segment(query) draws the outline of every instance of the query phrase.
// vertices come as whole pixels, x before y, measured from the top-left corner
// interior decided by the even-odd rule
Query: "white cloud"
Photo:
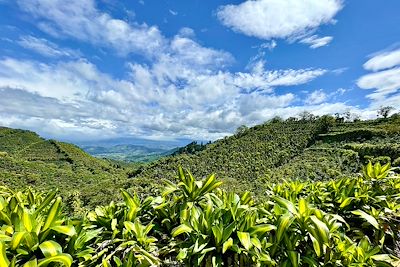
[[[396,49],[398,50],[380,52],[373,57],[369,60],[363,65],[364,69],[372,71],[377,71],[394,67],[398,65],[400,65],[400,49]]]
[[[327,97],[326,93],[321,89],[320,90],[316,90],[309,94],[305,101],[306,104],[310,104],[312,105],[319,104],[325,101],[326,101]]]
[[[325,46],[330,43],[333,39],[333,37],[331,36],[320,37],[316,35],[311,35],[313,36],[309,36],[300,40],[301,43],[308,44],[310,45],[310,48],[315,49],[320,47]]]
[[[271,51],[277,46],[277,42],[274,40],[270,40],[272,41],[261,44],[260,48],[265,49],[269,49],[267,50]]]
[[[303,36],[312,32],[321,25],[325,24],[334,23],[334,17],[341,8],[342,10],[343,4],[341,0],[249,0],[237,5],[228,5],[220,7],[217,13],[219,20],[226,26],[231,28],[235,31],[240,32],[246,35],[263,39],[280,38],[286,39],[296,37]]]
[[[357,81],[357,85],[362,89],[367,89],[374,91],[366,96],[372,100],[370,104],[371,107],[385,106],[390,105],[396,108],[400,108],[400,49],[395,50],[387,51],[377,53],[363,65],[364,69],[374,71],[360,77]]]
[[[99,70],[94,64],[85,59],[65,60],[55,63],[42,63],[34,61],[11,58],[0,58],[0,99],[13,97],[15,105],[0,109],[0,115],[13,114],[13,120],[7,125],[19,125],[25,120],[50,129],[51,133],[64,131],[58,135],[64,135],[70,130],[73,137],[87,131],[94,134],[100,133],[99,129],[104,129],[103,135],[157,138],[161,136],[200,139],[215,139],[231,133],[240,125],[261,123],[278,113],[286,115],[297,110],[290,107],[296,97],[292,94],[279,92],[280,87],[304,84],[326,73],[324,69],[298,69],[266,70],[265,62],[259,58],[253,59],[247,71],[228,71],[226,67],[234,61],[232,55],[226,52],[202,46],[195,39],[194,30],[187,28],[181,29],[179,33],[170,39],[163,36],[157,27],[152,27],[145,24],[130,24],[99,11],[92,0],[75,1],[66,5],[60,0],[51,1],[39,0],[19,0],[19,5],[27,12],[35,17],[41,29],[57,37],[74,38],[102,47],[113,47],[119,54],[138,53],[147,57],[147,63],[127,62],[127,72],[124,79],[117,79]],[[27,106],[26,111],[18,111],[18,106]],[[276,46],[275,41],[270,41],[270,48]],[[69,112],[55,112],[57,108]],[[39,104],[28,105],[29,100]]]
[[[397,92],[400,88],[400,67],[390,69],[365,75],[360,78],[357,82],[358,86],[363,89],[375,89],[374,93],[369,95],[370,98],[376,100],[381,99],[390,94]]]
[[[149,66],[135,63],[130,64],[130,75],[128,79],[119,80],[99,71],[92,63],[84,60],[69,61],[55,64],[45,64],[33,61],[8,58],[0,61],[0,99],[12,99],[13,105],[1,105],[0,114],[12,114],[16,121],[14,126],[18,127],[23,120],[34,121],[41,125],[47,125],[44,121],[50,121],[55,125],[50,125],[53,132],[45,134],[53,134],[64,121],[67,126],[59,136],[64,136],[69,130],[73,136],[88,129],[93,133],[99,133],[99,128],[104,128],[103,134],[114,135],[154,136],[158,138],[162,135],[174,137],[184,137],[198,139],[212,139],[219,138],[233,131],[242,124],[259,123],[270,116],[273,108],[286,108],[294,99],[294,94],[279,94],[279,87],[305,83],[323,74],[325,70],[281,70],[273,71],[265,70],[263,65],[248,72],[231,72],[207,67],[208,61],[177,52],[173,55],[165,55]],[[28,114],[36,120],[28,119]],[[269,111],[261,114],[260,110]],[[13,126],[13,121],[7,125]]]
[[[113,18],[106,13],[101,12],[97,9],[93,0],[73,0],[66,3],[62,0],[46,1],[48,0],[17,0],[19,6],[26,12],[32,15],[35,19],[39,20],[37,23],[42,30],[56,37],[70,37],[89,42],[96,45],[110,46],[116,50],[119,54],[136,53],[143,53],[146,55],[151,55],[163,49],[166,41],[157,27],[144,24],[129,24],[123,20]]]
[[[71,49],[64,48],[60,48],[59,46],[54,43],[42,38],[37,38],[33,36],[21,36],[17,43],[23,47],[27,49],[29,49],[38,53],[44,56],[51,57],[79,57],[79,53],[78,52]]]

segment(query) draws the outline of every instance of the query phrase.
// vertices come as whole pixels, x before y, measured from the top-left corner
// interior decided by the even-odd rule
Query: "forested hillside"
[[[240,190],[246,188],[253,188],[256,192],[266,180],[297,179],[305,179],[320,180],[353,175],[359,171],[362,163],[370,159],[374,161],[379,160],[384,163],[391,161],[394,165],[400,165],[400,120],[397,115],[387,119],[379,119],[367,121],[343,122],[330,116],[324,116],[320,118],[302,119],[291,119],[284,121],[277,119],[239,132],[233,136],[224,138],[206,146],[203,150],[193,154],[185,154],[164,158],[149,165],[143,166],[135,173],[135,177],[156,180],[164,178],[173,177],[177,166],[185,166],[196,176],[203,177],[210,173],[214,173],[225,181],[225,186]]]
[[[35,133],[29,131],[4,128],[0,128],[0,183],[15,189],[22,189],[28,186],[45,191],[59,189],[62,194],[68,196],[71,200],[78,199],[83,206],[93,206],[97,204],[106,203],[118,195],[118,191],[120,187],[126,187],[127,177],[133,167],[117,162],[103,160],[92,157],[74,145],[53,140],[47,140],[40,137]]]
[[[133,165],[91,157],[75,145],[41,138],[33,132],[4,128],[0,128],[0,181],[4,186],[0,187],[0,266],[105,266],[293,266],[400,266],[400,244],[400,181],[399,177],[400,153],[400,120],[397,116],[369,121],[343,122],[329,116],[318,118],[280,120],[276,119],[249,129],[243,128],[234,135],[193,150],[194,144],[180,150],[182,154],[167,157],[146,165]],[[180,164],[192,172],[180,169]],[[207,177],[196,181],[196,177]]]
[[[178,166],[185,167],[198,177],[204,177],[214,172],[224,183],[224,187],[235,192],[251,190],[258,196],[263,196],[265,182],[285,179],[320,180],[356,175],[362,164],[370,160],[385,163],[390,161],[396,167],[400,162],[400,122],[397,116],[386,119],[352,122],[340,122],[329,116],[318,118],[311,118],[299,120],[291,119],[284,121],[276,119],[248,129],[242,129],[233,135],[195,149],[193,144],[181,149],[182,154],[165,157],[149,164],[137,165],[95,158],[89,155],[75,145],[41,138],[33,132],[6,128],[0,128],[0,183],[19,190],[28,186],[42,190],[53,190],[58,188],[63,195],[68,195],[74,210],[78,210],[82,207],[93,207],[98,204],[103,204],[119,197],[118,188],[128,188],[144,195],[155,195],[164,179],[174,179]]]

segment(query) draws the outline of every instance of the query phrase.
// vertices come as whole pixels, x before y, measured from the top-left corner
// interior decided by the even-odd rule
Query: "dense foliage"
[[[196,177],[205,177],[209,173],[216,173],[224,182],[225,188],[238,192],[249,189],[256,193],[263,193],[262,187],[265,181],[286,179],[321,180],[354,175],[369,160],[395,163],[399,162],[400,118],[396,116],[390,118],[365,121],[347,122],[342,122],[331,116],[323,116],[319,118],[307,114],[302,120],[291,118],[285,121],[276,118],[266,123],[250,128],[242,127],[235,135],[224,138],[206,146],[205,149],[194,154],[185,154],[164,158],[142,167],[134,173],[133,178],[157,181],[166,177],[172,177],[178,166],[186,166]]]
[[[212,175],[202,181],[196,181],[190,173],[179,169],[177,185],[167,181],[161,196],[143,199],[122,189],[124,202],[96,208],[79,220],[66,217],[62,211],[62,200],[53,192],[46,195],[34,193],[29,189],[19,193],[4,187],[0,189],[0,266],[45,266],[54,263],[64,266],[239,266],[398,266],[398,244],[400,209],[400,178],[388,164],[383,166],[369,163],[363,170],[363,174],[356,177],[316,182],[285,181],[281,183],[267,183],[266,200],[258,203],[247,192],[240,195],[220,189],[221,182]]]
[[[178,148],[171,154],[174,156],[181,154],[194,154],[205,149],[208,144],[211,144],[211,142],[207,142],[206,144],[203,144],[201,141],[200,145],[197,141],[194,141],[183,147]]]
[[[157,195],[160,191],[160,180],[169,177],[174,177],[177,166],[186,166],[196,177],[203,178],[214,172],[224,183],[223,188],[238,193],[251,190],[257,198],[263,198],[267,181],[280,181],[284,179],[314,180],[319,181],[343,177],[350,177],[359,172],[362,165],[369,160],[373,162],[379,161],[383,163],[390,162],[394,165],[400,165],[400,116],[394,116],[390,118],[366,121],[344,122],[330,116],[317,117],[305,113],[301,120],[292,118],[285,121],[276,118],[266,123],[251,128],[241,127],[236,134],[206,145],[193,143],[181,149],[183,154],[165,157],[148,164],[135,164],[95,158],[73,145],[52,140],[46,140],[31,132],[0,127],[0,184],[6,185],[16,191],[30,186],[40,191],[58,189],[68,199],[67,204],[70,213],[81,213],[98,205],[104,205],[117,198],[120,188],[133,188],[140,196]]]

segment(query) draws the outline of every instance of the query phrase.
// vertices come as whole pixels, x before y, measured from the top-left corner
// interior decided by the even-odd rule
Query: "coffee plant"
[[[136,194],[122,190],[123,202],[100,206],[78,219],[67,217],[62,199],[54,192],[46,194],[34,192],[30,189],[16,192],[4,187],[0,187],[0,266],[119,266],[293,266],[400,266],[399,254],[400,211],[400,177],[389,164],[383,165],[369,162],[358,176],[321,181],[293,181],[267,182],[262,201],[254,199],[249,192],[238,194],[221,189],[221,182],[212,175],[201,181],[195,179],[189,172],[179,168],[177,183],[167,181],[163,192],[157,197],[152,196],[142,199]]]

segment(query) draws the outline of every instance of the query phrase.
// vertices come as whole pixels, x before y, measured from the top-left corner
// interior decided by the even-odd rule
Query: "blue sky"
[[[258,0],[254,1],[156,0],[72,0],[67,2],[59,0],[0,0],[0,125],[33,130],[46,137],[77,141],[124,137],[164,140],[184,139],[213,140],[232,133],[242,124],[250,126],[261,123],[275,116],[287,118],[306,110],[318,115],[348,111],[364,119],[376,117],[376,110],[381,106],[390,105],[400,110],[400,4],[399,0],[342,0]]]

